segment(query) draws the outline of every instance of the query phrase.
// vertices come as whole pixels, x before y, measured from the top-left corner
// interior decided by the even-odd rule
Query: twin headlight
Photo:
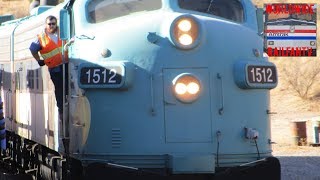
[[[181,49],[185,49],[186,50],[194,48],[199,45],[202,32],[201,25],[197,19],[193,16],[189,15],[181,15],[175,19],[172,23],[170,27],[170,34],[171,42],[177,47]],[[191,103],[197,100],[201,93],[201,84],[199,80],[195,75],[188,73],[182,73],[174,78],[172,82],[172,91],[175,97],[180,101],[184,103]]]
[[[170,28],[170,32],[171,40],[176,47],[183,49],[191,49],[195,47],[199,44],[200,40],[201,32],[201,28],[200,24],[196,18],[190,15],[184,15],[177,17],[172,23]]]
[[[178,75],[172,82],[173,88],[173,92],[176,98],[182,102],[185,103],[190,103],[198,99],[199,96],[201,91],[201,85],[199,80],[198,79],[198,78],[191,74],[187,73],[185,73]]]

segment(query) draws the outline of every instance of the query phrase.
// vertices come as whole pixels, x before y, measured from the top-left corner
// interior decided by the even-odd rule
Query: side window
[[[161,0],[92,0],[88,3],[87,8],[87,13],[88,21],[91,23],[97,23],[105,21],[119,17],[128,15],[132,13],[140,12],[145,11],[150,11],[160,9],[162,5]]]

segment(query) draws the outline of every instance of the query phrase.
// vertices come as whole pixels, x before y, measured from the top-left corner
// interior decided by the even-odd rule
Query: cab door
[[[210,93],[209,72],[207,68],[196,68],[194,69],[163,69],[164,87],[164,100],[165,134],[167,143],[197,143],[201,142],[203,143],[208,142],[206,143],[212,142],[212,123],[210,115],[211,108],[210,99]],[[176,77],[183,73],[187,73],[195,77],[199,80],[200,84],[200,94],[197,99],[192,102],[188,103],[183,102],[180,100],[178,100],[173,92],[173,82]]]

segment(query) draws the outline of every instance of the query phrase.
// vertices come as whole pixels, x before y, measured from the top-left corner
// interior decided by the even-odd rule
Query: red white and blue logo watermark
[[[317,42],[317,25],[316,8],[316,4],[265,4],[264,8],[265,12],[265,19],[264,42],[265,52],[270,56],[316,56]]]

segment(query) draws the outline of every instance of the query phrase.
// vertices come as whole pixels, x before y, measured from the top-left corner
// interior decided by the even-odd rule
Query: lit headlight
[[[179,75],[174,79],[172,83],[173,85],[173,92],[176,98],[182,102],[186,103],[190,103],[194,101],[199,97],[201,89],[201,85],[200,82],[194,75],[185,73]]]
[[[174,45],[182,49],[190,49],[195,47],[199,44],[201,32],[200,25],[196,18],[190,15],[183,15],[176,18],[171,25],[170,29],[170,33],[171,39]]]
[[[274,45],[274,41],[269,41],[268,44],[270,45]]]

